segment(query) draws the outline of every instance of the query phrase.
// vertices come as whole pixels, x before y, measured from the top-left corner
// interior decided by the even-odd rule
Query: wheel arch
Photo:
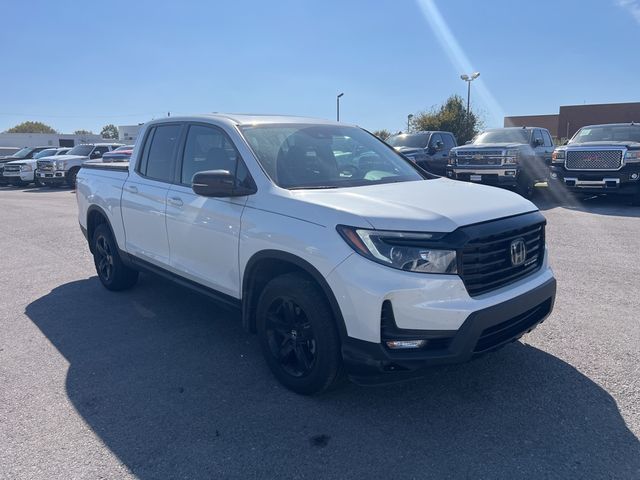
[[[87,240],[91,253],[93,253],[93,246],[92,241],[95,230],[98,226],[102,224],[106,224],[110,230],[113,236],[114,232],[110,222],[107,214],[100,206],[96,205],[90,205],[87,211]]]
[[[242,324],[244,329],[249,332],[256,333],[255,313],[259,296],[262,290],[271,279],[281,274],[298,271],[306,275],[316,283],[324,294],[334,316],[341,339],[347,338],[346,326],[339,305],[333,292],[322,274],[309,262],[291,253],[275,250],[264,250],[256,253],[249,259],[244,270],[242,285]]]

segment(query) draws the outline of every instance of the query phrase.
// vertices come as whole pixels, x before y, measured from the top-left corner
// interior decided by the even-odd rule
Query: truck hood
[[[439,178],[438,179],[326,190],[302,190],[291,192],[297,199],[303,201],[356,215],[367,221],[376,229],[382,230],[451,232],[459,227],[472,224],[535,211],[537,207],[527,200],[513,192],[493,187]]]
[[[59,156],[41,158],[40,160],[63,160],[61,161],[68,160],[88,160],[89,158],[88,156],[70,155],[57,155]]]
[[[502,142],[504,143],[499,143],[477,144],[472,144],[455,147],[455,151],[474,150],[481,150],[485,149],[489,150],[502,149],[512,149],[529,146],[527,144],[519,143],[510,143]]]
[[[627,147],[636,149],[640,147],[640,143],[631,141],[599,141],[597,142],[591,142],[575,143],[562,146],[562,148],[571,149],[573,148],[578,149],[582,149],[591,147],[595,146],[600,147],[612,146],[617,147]]]

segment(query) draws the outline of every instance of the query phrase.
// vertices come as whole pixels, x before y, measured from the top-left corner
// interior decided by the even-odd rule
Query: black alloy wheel
[[[113,252],[111,251],[111,247],[107,239],[103,234],[96,237],[95,246],[95,259],[97,272],[103,282],[110,283],[113,277],[114,265],[114,261]]]
[[[266,331],[269,347],[272,355],[279,363],[282,369],[288,374],[295,377],[301,377],[309,375],[315,364],[317,351],[315,338],[312,326],[305,311],[292,299],[286,296],[275,298],[267,310],[266,325]]]

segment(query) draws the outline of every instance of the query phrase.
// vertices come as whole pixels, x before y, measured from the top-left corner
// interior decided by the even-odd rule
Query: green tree
[[[436,130],[452,132],[456,137],[458,144],[463,144],[467,141],[471,140],[483,127],[481,119],[475,113],[471,112],[467,115],[464,99],[457,95],[453,95],[448,98],[444,104],[439,107],[435,107],[428,111],[418,113],[411,119],[411,131],[423,131]]]
[[[118,139],[119,136],[117,127],[112,124],[108,124],[103,127],[101,131],[101,135],[103,138],[112,139]]]
[[[7,130],[6,133],[46,133],[53,134],[57,133],[55,129],[41,122],[33,121],[26,121]]]
[[[81,129],[79,130],[74,131],[74,134],[79,135],[93,134],[93,132],[88,130]]]
[[[376,130],[372,132],[375,136],[384,141],[385,141],[392,135],[389,131],[385,129],[380,129],[382,130]]]

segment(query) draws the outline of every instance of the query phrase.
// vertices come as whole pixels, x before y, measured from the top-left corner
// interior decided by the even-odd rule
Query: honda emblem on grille
[[[513,266],[520,266],[525,262],[527,253],[526,245],[524,239],[519,238],[512,241],[510,245],[510,252],[511,262]]]

